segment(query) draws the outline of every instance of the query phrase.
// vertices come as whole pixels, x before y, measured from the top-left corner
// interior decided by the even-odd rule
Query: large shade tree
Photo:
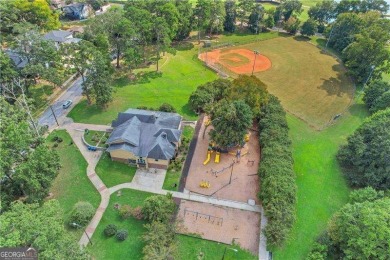
[[[244,101],[240,100],[230,102],[226,100],[222,100],[213,107],[211,114],[212,124],[214,129],[210,131],[210,136],[213,141],[221,147],[226,147],[240,145],[243,141],[244,137],[247,132],[247,129],[252,125],[253,115],[251,109]]]
[[[38,250],[39,259],[71,259],[73,260],[90,259],[85,250],[81,249],[73,237],[65,230],[63,222],[63,213],[57,200],[50,200],[41,206],[38,204],[25,204],[19,201],[13,203],[10,210],[0,215],[0,247],[32,247]]]
[[[361,187],[371,186],[377,189],[390,189],[390,109],[386,109],[378,112],[368,119],[355,131],[353,135],[348,138],[348,143],[340,148],[337,158],[343,168],[346,178],[352,186]]]
[[[334,245],[340,252],[340,259],[387,259],[389,255],[390,245],[390,198],[381,199],[359,203],[348,204],[342,208],[339,212],[334,215],[329,224],[328,233]]]

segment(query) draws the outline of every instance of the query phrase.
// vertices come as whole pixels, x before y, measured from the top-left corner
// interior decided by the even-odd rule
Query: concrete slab
[[[160,169],[150,168],[148,169],[137,169],[137,170],[134,177],[132,181],[134,184],[150,188],[157,189],[161,189],[163,185],[166,174],[166,170]]]

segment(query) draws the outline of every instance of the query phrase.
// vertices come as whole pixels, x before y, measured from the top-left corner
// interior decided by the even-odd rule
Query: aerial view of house
[[[109,260],[255,260],[390,259],[390,0],[36,0],[1,0],[0,94],[0,259]]]

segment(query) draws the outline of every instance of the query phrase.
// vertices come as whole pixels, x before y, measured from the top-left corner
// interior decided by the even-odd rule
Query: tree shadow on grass
[[[162,72],[150,71],[148,72],[140,72],[133,75],[130,76],[132,77],[126,76],[122,77],[115,80],[115,86],[119,88],[124,87],[130,85],[143,84],[150,83],[152,79],[154,79],[162,77]]]
[[[197,114],[193,112],[193,111],[187,102],[185,105],[181,107],[180,111],[178,111],[184,118],[185,119],[189,119],[189,117],[193,117],[197,116]]]
[[[294,36],[293,39],[297,41],[308,42],[310,41],[310,38],[303,36]]]
[[[347,82],[346,83],[347,78],[346,77],[342,78],[342,73],[344,70],[343,66],[341,64],[337,64],[332,66],[332,69],[337,72],[337,77],[331,77],[327,79],[322,78],[323,82],[323,84],[317,88],[320,89],[325,90],[329,96],[338,95],[336,96],[341,97],[345,94],[346,94],[351,98],[353,97],[353,93],[352,91],[348,91],[348,88],[344,87],[343,87]]]

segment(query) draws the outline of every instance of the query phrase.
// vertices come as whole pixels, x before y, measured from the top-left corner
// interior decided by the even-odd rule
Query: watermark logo
[[[38,260],[38,254],[37,250],[31,247],[15,247],[13,248],[0,248],[0,260]]]

